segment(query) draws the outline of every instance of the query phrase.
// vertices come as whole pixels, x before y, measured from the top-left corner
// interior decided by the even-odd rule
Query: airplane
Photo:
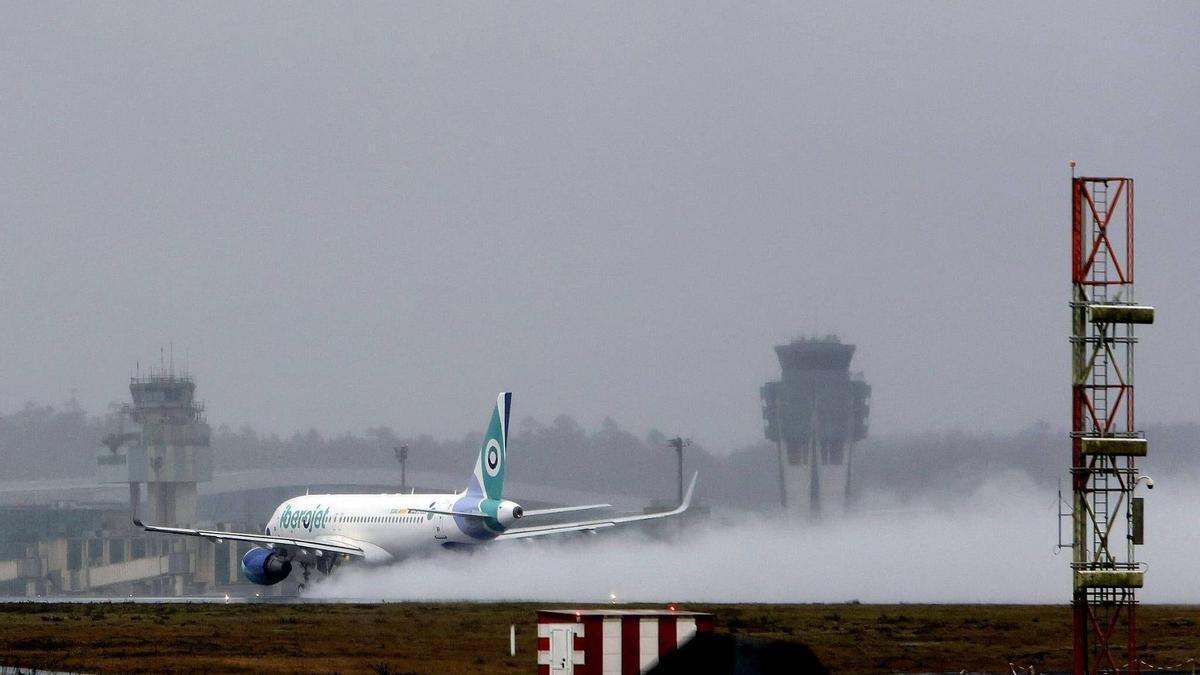
[[[520,521],[535,517],[609,507],[604,504],[525,510],[518,503],[503,498],[511,392],[499,393],[490,423],[466,489],[456,493],[416,494],[361,494],[305,495],[288,499],[276,508],[261,534],[168,527],[146,524],[135,516],[133,523],[146,531],[199,537],[214,541],[245,541],[257,544],[242,557],[240,568],[247,581],[261,585],[274,585],[288,578],[296,563],[302,570],[304,588],[313,567],[327,575],[343,560],[358,559],[369,565],[385,565],[424,551],[573,532],[588,531],[679,515],[688,509],[698,476],[694,474],[683,501],[674,510],[575,522],[514,527]]]

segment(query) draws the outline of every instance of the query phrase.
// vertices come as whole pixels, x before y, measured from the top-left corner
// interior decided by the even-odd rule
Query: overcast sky
[[[1065,429],[1069,422],[1069,159],[1088,175],[1129,175],[1137,179],[1139,299],[1159,307],[1158,322],[1140,332],[1138,414],[1141,423],[1197,420],[1200,142],[1200,4],[928,3],[415,3],[347,4],[13,3],[0,3],[0,412],[77,397],[92,412],[128,398],[127,377],[173,342],[176,363],[192,370],[212,421],[287,434],[303,426],[334,434],[378,425],[451,437],[483,428],[497,390],[513,389],[515,418],[570,414],[592,428],[607,414],[639,434],[654,426],[720,450],[762,438],[757,387],[779,374],[772,346],[795,336],[836,331],[859,347],[854,364],[873,386],[872,433],[951,427],[1004,431],[1042,419]]]

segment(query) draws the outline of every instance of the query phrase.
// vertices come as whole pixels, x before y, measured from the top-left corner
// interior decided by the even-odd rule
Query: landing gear
[[[298,590],[303,591],[307,586],[310,578],[311,568],[311,563],[300,563],[302,570],[303,581],[298,585]]]

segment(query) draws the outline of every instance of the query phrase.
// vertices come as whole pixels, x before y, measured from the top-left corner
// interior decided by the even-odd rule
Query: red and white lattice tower
[[[1080,177],[1072,179],[1072,433],[1072,482],[1073,672],[1078,675],[1106,672],[1138,673],[1135,589],[1143,587],[1144,567],[1136,558],[1136,545],[1142,544],[1142,500],[1133,495],[1140,481],[1135,459],[1147,455],[1147,442],[1135,426],[1133,368],[1135,343],[1133,325],[1153,323],[1154,309],[1134,302],[1134,181],[1124,177]]]

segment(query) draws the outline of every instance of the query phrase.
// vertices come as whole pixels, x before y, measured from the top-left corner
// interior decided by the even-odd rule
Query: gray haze
[[[1055,554],[1055,495],[1034,488],[1023,475],[1003,474],[982,483],[951,512],[932,504],[899,506],[883,501],[847,520],[806,526],[795,521],[728,512],[673,541],[653,540],[628,531],[567,540],[499,543],[471,555],[430,557],[388,567],[342,569],[315,587],[313,597],[373,600],[537,600],[603,603],[614,593],[619,601],[790,602],[953,602],[1062,603],[1070,586],[1069,548]],[[1153,496],[1163,524],[1144,548],[1152,581],[1138,599],[1153,603],[1194,603],[1200,601],[1200,584],[1195,577],[1194,554],[1200,523],[1193,515],[1200,506],[1193,490],[1176,484]]]
[[[873,385],[872,431],[902,432],[941,427],[1012,430],[1040,418],[1065,426],[1068,413],[1068,159],[1087,172],[1137,178],[1139,298],[1161,308],[1138,353],[1139,413],[1142,422],[1195,421],[1196,357],[1197,213],[1200,4],[1077,6],[1036,3],[687,4],[1,4],[0,29],[0,411],[77,396],[88,411],[128,397],[124,379],[174,341],[176,362],[194,370],[213,422],[285,433],[312,425],[329,434],[381,425],[448,438],[479,429],[498,389],[517,391],[514,414],[547,420],[564,411],[592,428],[607,414],[639,434],[653,427],[694,435],[715,450],[761,439],[757,387],[778,373],[771,345],[800,334],[837,331],[860,347],[855,363]]]

